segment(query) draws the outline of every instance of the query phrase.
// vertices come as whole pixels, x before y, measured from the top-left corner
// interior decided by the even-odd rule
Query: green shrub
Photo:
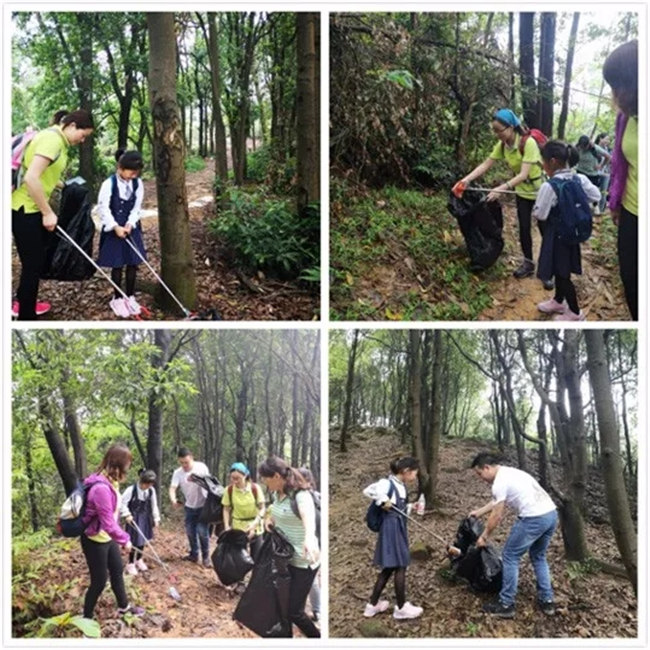
[[[271,160],[271,150],[269,146],[262,146],[262,147],[252,152],[247,155],[247,178],[253,181],[260,183],[265,182]]]
[[[209,224],[213,232],[224,239],[233,250],[240,261],[247,266],[286,276],[295,277],[301,273],[310,275],[308,279],[313,281],[315,268],[319,263],[320,223],[319,204],[311,204],[300,217],[296,214],[293,200],[279,200],[262,194],[250,194],[238,188],[232,188],[217,218]]]
[[[206,163],[204,159],[198,156],[188,156],[185,160],[185,170],[188,172],[196,172],[204,170],[206,166]]]

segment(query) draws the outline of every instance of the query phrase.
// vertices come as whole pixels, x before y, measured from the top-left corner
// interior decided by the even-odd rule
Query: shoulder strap
[[[227,487],[227,491],[229,498],[230,504],[232,507],[232,502],[233,486],[234,485],[230,484]]]
[[[256,483],[255,482],[251,482],[251,487],[252,493],[254,497],[255,502],[257,502],[258,494],[258,488]]]

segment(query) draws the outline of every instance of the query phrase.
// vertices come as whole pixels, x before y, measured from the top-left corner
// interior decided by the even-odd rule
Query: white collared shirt
[[[101,221],[101,226],[102,230],[108,232],[113,230],[117,223],[112,214],[110,208],[110,203],[112,188],[112,176],[103,182],[98,196],[98,209]],[[135,202],[126,223],[134,227],[136,226],[140,218],[140,213],[144,195],[143,182],[138,178]],[[132,196],[133,190],[133,180],[123,180],[117,172],[116,174],[118,195],[121,199],[127,200]]]

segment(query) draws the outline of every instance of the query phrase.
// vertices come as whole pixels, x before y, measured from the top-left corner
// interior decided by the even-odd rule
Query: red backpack
[[[531,136],[537,144],[540,150],[541,150],[548,140],[548,138],[543,132],[535,128],[530,129],[520,137],[519,148],[518,146],[519,153],[523,156],[526,143]],[[502,141],[502,154],[506,153],[505,152],[505,146]]]

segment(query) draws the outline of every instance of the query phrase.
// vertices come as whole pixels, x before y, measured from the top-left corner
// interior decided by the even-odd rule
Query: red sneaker
[[[36,315],[39,316],[49,312],[51,308],[51,304],[47,302],[36,302]],[[18,318],[19,313],[19,302],[15,300],[12,304],[12,317]]]

